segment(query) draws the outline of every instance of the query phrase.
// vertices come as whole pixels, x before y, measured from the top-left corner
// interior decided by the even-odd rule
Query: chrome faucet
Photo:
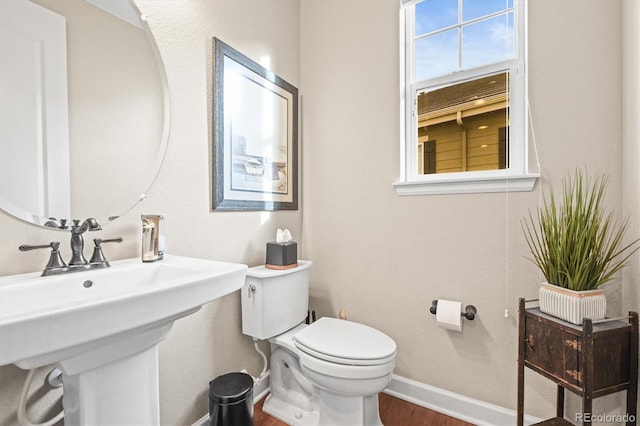
[[[95,246],[93,255],[90,262],[83,255],[84,245],[84,239],[82,234],[87,231],[94,231],[101,230],[100,224],[93,218],[88,218],[81,225],[79,220],[73,220],[73,225],[71,229],[71,241],[72,257],[68,265],[64,263],[60,255],[59,248],[59,242],[52,242],[48,244],[35,246],[31,245],[20,245],[19,251],[27,251],[35,249],[48,248],[52,248],[50,258],[41,275],[42,276],[56,275],[95,269],[111,267],[109,263],[102,253],[101,244],[109,242],[122,242],[122,238],[104,239],[94,239]]]
[[[71,229],[71,241],[72,257],[69,262],[69,266],[85,265],[89,264],[83,253],[84,247],[84,240],[82,234],[87,231],[93,231],[102,229],[94,218],[88,218],[80,225],[80,221],[76,219],[73,220],[73,225]]]

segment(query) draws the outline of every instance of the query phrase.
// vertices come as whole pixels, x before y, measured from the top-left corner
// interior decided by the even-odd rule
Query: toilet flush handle
[[[248,288],[248,297],[251,297],[253,293],[257,292],[256,291],[256,285],[254,284],[250,284]]]

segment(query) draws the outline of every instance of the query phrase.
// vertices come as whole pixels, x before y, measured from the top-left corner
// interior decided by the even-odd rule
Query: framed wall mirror
[[[35,224],[57,227],[72,220],[93,217],[102,225],[125,213],[144,197],[160,168],[167,145],[169,128],[169,97],[165,71],[156,45],[146,21],[132,1],[92,0],[1,0],[0,5],[0,60],[3,64],[0,75],[0,208],[16,217]]]

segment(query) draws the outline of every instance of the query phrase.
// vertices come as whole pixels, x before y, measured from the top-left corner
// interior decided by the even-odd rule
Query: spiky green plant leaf
[[[529,212],[529,216],[522,221],[523,232],[532,256],[531,261],[539,267],[547,281],[551,284],[577,291],[595,289],[612,279],[614,275],[628,263],[629,259],[640,247],[640,237],[624,246],[623,238],[629,223],[629,214],[619,224],[613,217],[611,212],[607,212],[603,204],[608,181],[607,177],[599,174],[593,179],[579,169],[574,174],[565,178],[562,187],[562,199],[557,203],[552,190],[535,215]]]

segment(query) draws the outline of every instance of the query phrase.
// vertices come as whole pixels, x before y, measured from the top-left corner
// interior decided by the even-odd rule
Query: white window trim
[[[413,35],[413,7],[400,7],[400,44],[401,64],[400,75],[405,77],[401,79],[400,130],[400,179],[393,183],[398,196],[442,194],[532,191],[539,174],[528,172],[528,151],[527,90],[527,48],[526,37],[527,31],[526,0],[514,0],[517,27],[524,30],[516,33],[518,58],[510,63],[508,68],[513,82],[510,89],[511,97],[525,100],[517,104],[511,103],[510,121],[509,169],[420,175],[417,170],[417,127],[414,119],[410,119],[407,112],[416,114],[412,101],[416,88],[412,83],[406,88],[405,83],[413,82],[413,68],[412,60],[407,51],[411,45],[408,41]],[[462,71],[454,74],[456,79],[499,72],[506,69],[504,62],[469,71]],[[445,76],[441,78],[443,84],[451,80],[451,76]]]

